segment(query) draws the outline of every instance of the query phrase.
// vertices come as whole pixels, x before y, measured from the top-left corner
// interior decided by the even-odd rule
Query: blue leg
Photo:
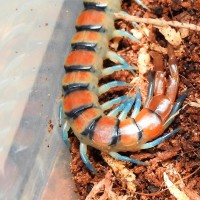
[[[162,136],[162,137],[157,138],[157,139],[150,142],[144,144],[139,147],[142,149],[148,149],[154,147],[159,144],[161,143],[176,133],[181,129],[179,128],[178,128],[174,130],[169,133],[166,133],[168,134]]]
[[[127,116],[129,111],[130,111],[132,107],[135,100],[135,98],[131,98],[130,100],[127,100],[125,107],[121,113],[118,118],[119,120],[123,120],[126,119]]]
[[[121,96],[106,102],[101,105],[101,109],[103,110],[107,110],[113,106],[113,105],[121,102],[122,101],[127,100],[125,99],[130,98],[126,95],[122,95],[124,96]]]
[[[147,165],[147,163],[145,162],[140,161],[130,158],[126,156],[123,156],[118,153],[114,152],[110,152],[109,155],[114,158],[118,160],[125,161],[126,162],[130,162],[136,164],[143,165]]]
[[[123,65],[129,66],[127,62],[120,56],[116,53],[112,51],[108,51],[106,55],[106,59],[107,58],[114,62],[118,62],[122,64]]]
[[[59,109],[59,126],[61,127],[62,126],[62,122],[64,117],[63,116],[63,107],[62,102],[60,102]]]
[[[136,100],[135,104],[134,109],[131,115],[131,118],[135,118],[138,114],[140,110],[141,106],[141,96],[140,92],[138,88],[136,88],[137,90],[136,96]]]
[[[126,37],[130,39],[135,42],[140,43],[138,44],[142,43],[135,37],[126,31],[122,30],[114,30],[112,34],[113,39],[115,37]]]
[[[107,116],[114,117],[116,117],[119,113],[120,112],[124,109],[127,104],[127,103],[129,100],[124,101],[126,102],[121,103],[115,108],[108,113]]]
[[[114,72],[122,70],[128,70],[132,72],[133,74],[134,72],[134,71],[136,68],[132,66],[126,65],[118,65],[110,67],[109,67],[102,70],[102,76],[106,76],[112,74]]]
[[[147,98],[145,104],[144,108],[145,107],[148,107],[149,103],[153,96],[154,91],[154,87],[152,75],[150,74],[148,74],[149,85],[148,86],[148,93]]]
[[[67,122],[68,121],[66,121],[63,127],[62,132],[62,138],[65,143],[66,144],[68,148],[70,148],[70,144],[68,140],[68,132],[70,128],[70,127]]]
[[[150,9],[145,5],[144,4],[141,0],[135,0],[136,3],[140,5],[144,8],[148,10]]]
[[[94,169],[89,160],[87,154],[87,145],[83,143],[80,143],[80,155],[82,159],[85,164],[89,169],[90,170],[95,174],[97,174],[96,170]]]
[[[172,123],[176,116],[176,114],[175,114],[180,108],[183,102],[187,96],[190,91],[191,90],[186,90],[185,93],[184,93],[179,97],[175,103],[171,112],[169,116],[167,121],[165,122],[164,127],[165,129]]]
[[[99,95],[100,95],[106,92],[112,88],[119,86],[132,86],[130,84],[122,81],[113,81],[111,82],[110,82],[99,87]]]

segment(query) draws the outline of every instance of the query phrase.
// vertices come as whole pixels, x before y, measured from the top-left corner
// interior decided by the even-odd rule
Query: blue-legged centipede
[[[77,32],[72,39],[71,46],[72,50],[67,57],[65,63],[65,69],[66,73],[63,79],[62,84],[64,93],[63,101],[61,105],[60,118],[62,118],[62,112],[66,114],[67,122],[64,127],[63,131],[66,136],[70,127],[80,142],[80,153],[83,161],[89,169],[95,172],[95,170],[90,163],[86,154],[88,145],[105,152],[117,159],[138,164],[144,164],[146,163],[119,154],[118,152],[135,151],[142,149],[147,149],[157,145],[178,131],[177,129],[163,136],[159,137],[172,122],[174,120],[175,114],[180,107],[187,95],[187,91],[175,102],[179,81],[179,76],[177,66],[177,61],[172,48],[169,46],[169,63],[170,75],[167,88],[165,88],[166,84],[165,72],[161,71],[156,71],[154,83],[150,78],[147,99],[145,105],[140,112],[141,101],[139,91],[137,91],[135,106],[130,118],[126,117],[134,102],[134,97],[128,95],[124,95],[100,105],[98,96],[114,87],[121,86],[129,86],[128,83],[120,81],[113,81],[98,87],[98,83],[101,78],[116,71],[123,70],[132,70],[133,68],[128,65],[126,61],[115,53],[109,50],[108,45],[110,39],[123,36],[128,37],[132,40],[136,40],[133,36],[125,31],[116,30],[114,27],[114,12],[120,12],[121,0],[84,0],[84,9],[77,19],[76,26]],[[103,69],[103,59],[108,59],[121,64]],[[111,107],[115,104],[120,104],[106,116],[103,112]],[[146,8],[146,6],[139,1],[139,4]],[[115,116],[122,110],[121,114],[117,117]],[[67,137],[65,140],[68,145]]]

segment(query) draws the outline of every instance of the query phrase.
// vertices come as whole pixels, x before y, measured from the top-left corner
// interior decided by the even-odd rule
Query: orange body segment
[[[71,126],[76,134],[79,134],[83,132],[89,125],[93,120],[102,115],[102,111],[100,109],[96,108],[90,108],[86,110],[82,113],[74,120],[73,121]]]
[[[163,128],[163,122],[162,122],[160,117],[156,114],[150,110],[145,108],[143,108],[139,113],[135,120],[138,126],[143,132],[143,137],[145,141],[150,141],[155,138],[159,136],[159,135],[163,133],[164,129]]]
[[[129,118],[127,119],[126,119],[120,122],[119,127],[120,131],[121,139],[120,141],[123,146],[128,146],[134,144],[136,144],[138,140],[138,133],[137,135],[138,129],[136,125],[133,121],[133,119]]]
[[[62,82],[63,86],[70,84],[79,83],[88,83],[88,84],[95,81],[93,80],[96,78],[96,82],[95,80],[96,84],[98,79],[95,77],[93,75],[91,72],[87,72],[81,71],[83,72],[79,71],[81,72],[75,72],[67,73],[64,77]]]
[[[154,96],[150,102],[148,108],[160,116],[162,120],[163,123],[167,118],[171,111],[172,107],[172,105],[170,99],[164,95],[156,95],[158,96]]]
[[[76,26],[80,26],[93,25],[102,25],[106,22],[106,18],[107,16],[104,12],[98,11],[92,9],[90,10],[86,10],[81,13],[77,19],[76,24]]]
[[[73,51],[66,57],[65,66],[81,65],[84,66],[91,66],[96,65],[96,63],[98,60],[99,59],[95,52],[84,50],[75,50],[77,51]]]
[[[98,100],[97,96],[93,93],[87,90],[78,90],[80,91],[75,91],[66,96],[63,101],[63,109],[65,113],[72,111],[72,110],[77,108],[81,106],[84,106],[90,104],[97,104]]]
[[[80,31],[82,32],[77,32],[72,39],[72,44],[75,43],[84,43],[82,42],[89,43],[97,43],[102,39],[102,35],[100,33],[92,31]]]
[[[112,133],[115,131],[115,127],[117,122],[117,119],[112,117],[105,116],[100,119],[96,125],[94,132],[93,139],[93,141],[97,144],[101,146],[110,144],[111,142],[112,137]]]

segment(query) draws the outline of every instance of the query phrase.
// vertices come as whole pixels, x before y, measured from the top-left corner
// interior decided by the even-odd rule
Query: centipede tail
[[[76,136],[80,141],[80,153],[84,163],[95,173],[95,170],[90,163],[86,154],[88,145],[105,152],[117,159],[138,164],[146,164],[143,162],[120,155],[118,152],[129,151],[135,151],[146,148],[150,148],[158,144],[178,131],[178,129],[168,134],[157,139],[171,123],[174,118],[167,120],[174,113],[179,109],[186,96],[186,93],[174,104],[179,82],[177,64],[173,51],[169,46],[169,65],[171,76],[168,82],[168,89],[165,90],[167,81],[164,72],[160,71],[156,72],[155,83],[150,78],[147,101],[144,108],[140,111],[141,103],[141,97],[138,88],[135,96],[124,95],[100,105],[98,97],[112,88],[119,86],[130,86],[130,84],[122,81],[113,81],[99,87],[98,82],[104,76],[119,70],[125,70],[134,71],[134,67],[129,66],[127,62],[121,57],[115,53],[109,50],[108,44],[110,39],[123,36],[127,37],[135,42],[139,42],[132,35],[125,31],[115,30],[114,23],[114,12],[119,12],[121,7],[121,0],[84,0],[84,5],[85,9],[78,17],[76,23],[76,28],[77,32],[72,39],[71,46],[71,51],[66,58],[64,69],[66,73],[62,81],[63,91],[63,100],[60,114],[61,118],[64,111],[67,121],[63,130],[63,135],[67,137],[67,131],[71,128]],[[103,70],[103,60],[109,59],[117,64]],[[115,104],[119,104],[116,108],[111,110],[106,116],[104,112]],[[135,105],[130,118],[126,117],[131,110],[134,103]],[[148,9],[141,1],[136,1],[145,8]],[[67,138],[65,138],[65,142],[69,145]]]

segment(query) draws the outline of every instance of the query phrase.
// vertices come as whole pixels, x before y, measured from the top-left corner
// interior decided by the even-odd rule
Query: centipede
[[[63,95],[63,99],[60,105],[60,124],[62,124],[63,118],[66,119],[62,132],[65,143],[70,146],[68,139],[68,132],[71,129],[80,142],[80,154],[83,161],[92,172],[96,174],[96,171],[90,162],[87,153],[87,146],[90,146],[106,153],[115,159],[141,165],[146,165],[147,163],[123,155],[119,152],[133,152],[154,147],[167,139],[179,131],[179,127],[168,133],[163,134],[173,121],[175,117],[175,113],[179,110],[189,91],[184,92],[177,100],[176,97],[178,89],[179,81],[178,63],[172,47],[168,46],[168,64],[170,75],[167,79],[164,70],[160,70],[156,71],[154,77],[149,72],[149,82],[146,100],[144,105],[141,109],[141,95],[139,89],[135,88],[135,95],[126,94],[117,97],[101,104],[99,102],[99,96],[109,91],[110,89],[118,87],[131,87],[131,83],[115,80],[99,86],[99,81],[104,77],[121,70],[134,71],[134,67],[130,66],[122,57],[109,49],[109,41],[116,37],[124,37],[128,38],[134,43],[139,41],[131,34],[123,30],[117,30],[114,25],[115,21],[114,13],[121,12],[121,0],[83,0],[84,9],[77,18],[76,25],[76,32],[71,41],[71,51],[67,56],[64,64],[65,74],[62,81]],[[106,59],[112,61],[115,65],[104,68],[103,64]],[[135,1],[145,9],[150,9],[140,1]]]

